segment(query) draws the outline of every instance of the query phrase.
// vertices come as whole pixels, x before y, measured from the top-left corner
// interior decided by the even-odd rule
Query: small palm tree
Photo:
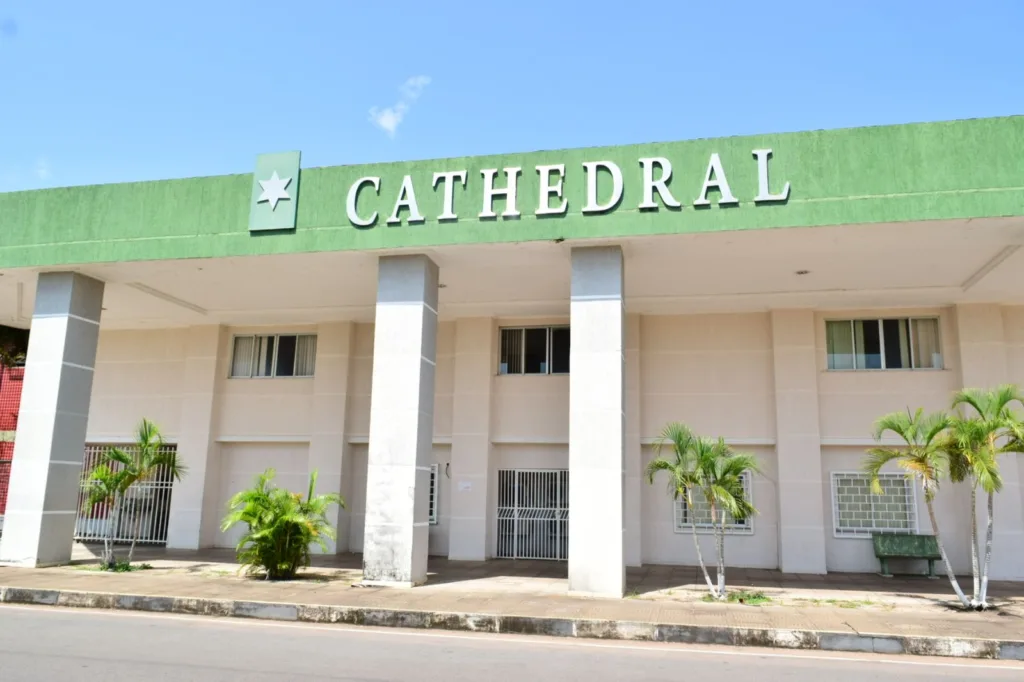
[[[980,609],[987,608],[988,575],[991,559],[994,522],[994,495],[1002,489],[1003,482],[998,468],[998,456],[1008,452],[1019,452],[1024,441],[1024,424],[1012,409],[1013,403],[1024,404],[1024,397],[1015,385],[1002,385],[991,391],[964,389],[954,394],[953,407],[959,414],[952,419],[948,446],[951,479],[956,482],[969,480],[971,487],[971,550],[974,585],[973,606]],[[985,557],[979,574],[977,514],[976,498],[979,486],[987,495],[987,509]]]
[[[102,461],[88,473],[86,505],[90,508],[98,504],[109,504],[111,509],[104,537],[104,552],[103,565],[107,568],[114,568],[117,563],[113,547],[113,535],[115,528],[119,524],[125,501],[135,485],[150,481],[162,475],[168,475],[174,480],[180,480],[185,473],[185,468],[179,461],[175,451],[166,449],[159,428],[147,419],[142,419],[136,431],[134,444],[125,449],[113,447],[103,452]],[[129,505],[127,522],[132,537],[127,562],[130,567],[139,533],[143,510],[137,505]]]
[[[944,434],[950,423],[949,417],[941,413],[924,415],[923,410],[919,409],[914,413],[895,412],[884,416],[875,423],[874,439],[879,442],[886,433],[891,433],[901,439],[905,445],[898,447],[875,447],[870,449],[863,470],[870,476],[872,489],[875,494],[883,494],[879,477],[880,471],[887,463],[894,462],[903,470],[908,480],[920,482],[924,492],[927,509],[941,558],[945,566],[948,578],[961,604],[968,609],[970,605],[959,584],[944,548],[934,510],[934,499],[947,463]]]
[[[326,539],[335,539],[335,529],[331,527],[327,517],[328,509],[335,504],[345,509],[345,503],[340,495],[334,493],[315,495],[315,488],[318,475],[316,471],[311,473],[306,498],[271,484],[277,473],[271,468],[256,477],[253,487],[235,494],[228,503],[229,512],[222,522],[222,531],[226,531],[237,524],[246,524],[246,531],[236,546],[236,553],[240,564],[250,575],[263,571],[267,580],[286,580],[294,578],[299,568],[309,566],[311,544],[327,550]]]
[[[669,489],[674,499],[684,498],[688,509],[694,509],[694,491],[703,496],[709,507],[716,544],[718,564],[717,569],[717,586],[713,584],[702,555],[695,519],[691,519],[690,526],[699,564],[711,594],[718,599],[726,598],[725,577],[724,532],[727,517],[742,521],[757,512],[746,497],[743,477],[759,471],[757,460],[752,455],[734,453],[724,440],[698,437],[685,425],[678,423],[669,423],[655,444],[656,457],[647,467],[648,480],[652,484],[658,472],[666,472],[670,474]],[[666,446],[672,454],[661,455]]]

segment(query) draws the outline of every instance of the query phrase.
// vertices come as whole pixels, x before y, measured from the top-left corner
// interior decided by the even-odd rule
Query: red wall
[[[7,431],[12,432],[16,430],[24,375],[24,367],[8,368],[0,368],[0,431]],[[14,450],[14,441],[0,441],[0,516],[5,512],[11,464]]]

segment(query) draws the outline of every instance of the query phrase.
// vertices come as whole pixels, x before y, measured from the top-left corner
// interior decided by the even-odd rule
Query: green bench
[[[928,578],[936,578],[935,569],[935,561],[941,559],[935,535],[921,534],[917,535],[890,533],[874,533],[872,537],[875,556],[880,560],[881,568],[881,574],[885,577],[892,577],[888,567],[888,559],[909,559],[926,560],[928,564]]]

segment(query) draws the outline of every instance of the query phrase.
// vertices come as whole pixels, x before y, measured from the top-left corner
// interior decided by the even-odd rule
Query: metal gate
[[[139,544],[157,545],[166,543],[173,479],[169,470],[162,468],[154,478],[134,485],[130,488],[123,503],[121,513],[115,515],[109,503],[97,504],[88,510],[86,489],[90,473],[95,466],[104,462],[103,454],[111,445],[88,444],[85,449],[78,501],[78,513],[75,530],[75,540],[83,542],[101,542],[106,535],[109,525],[113,524],[113,542],[127,543],[132,541],[133,523],[137,525]],[[176,445],[164,445],[162,451],[173,453],[176,449]],[[120,465],[107,461],[115,470]],[[132,446],[115,446],[127,450]]]
[[[568,553],[568,491],[569,479],[567,470],[498,470],[497,547],[496,557],[510,559],[531,559],[566,560]]]

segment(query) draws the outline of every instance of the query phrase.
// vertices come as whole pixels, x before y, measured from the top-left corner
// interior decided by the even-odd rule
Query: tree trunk
[[[138,513],[137,505],[133,505],[132,510],[131,529],[132,527],[132,537],[128,557],[128,565],[131,566],[132,560],[138,537],[141,523],[141,514]]]
[[[724,548],[722,538],[717,520],[717,511],[716,506],[712,497],[708,494],[707,498],[709,502],[712,525],[715,537],[718,563],[717,572],[717,593],[716,597],[720,600],[724,600],[726,596],[725,591],[724,558]]]
[[[957,597],[964,608],[970,608],[971,605],[960,587],[945,550],[941,537],[934,512],[933,501],[926,495],[926,504],[930,520],[941,558],[945,566],[948,578],[955,592]]]
[[[700,568],[703,573],[706,582],[710,592],[713,596],[717,597],[716,591],[709,574],[702,556],[696,525],[691,517],[690,526]],[[691,511],[693,508],[691,496],[687,493],[686,498]]]
[[[720,599],[726,599],[725,574],[724,541],[724,525],[725,519],[724,513],[717,529],[718,568],[718,590]]]
[[[986,542],[984,563],[981,580],[981,590],[977,606],[983,609],[987,608],[987,591],[992,550],[994,523],[994,493],[989,492],[987,502],[987,516]]]
[[[977,479],[971,481],[972,486],[970,499],[971,547],[971,555],[973,582],[973,595],[971,601],[972,606],[976,606],[980,598],[981,587],[980,586],[980,572],[978,552],[977,509]]]
[[[115,492],[109,513],[107,526],[104,541],[104,557],[103,561],[105,569],[113,569],[116,564],[116,556],[113,545],[113,539],[116,527],[119,522],[121,501],[121,496]]]

